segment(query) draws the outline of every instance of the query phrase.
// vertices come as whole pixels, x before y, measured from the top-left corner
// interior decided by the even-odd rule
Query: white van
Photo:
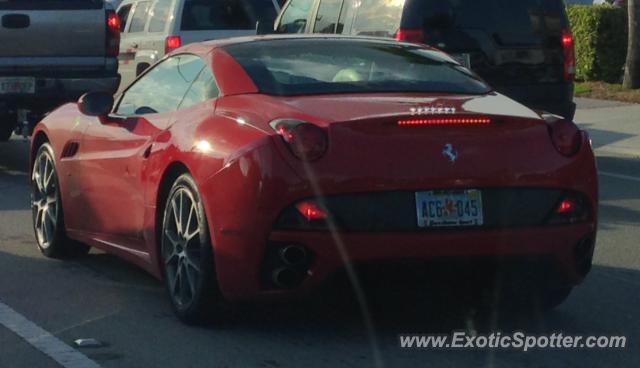
[[[173,49],[192,42],[255,34],[259,28],[272,28],[273,22],[280,8],[277,0],[123,0],[116,11],[120,18],[121,32],[119,63],[119,71],[122,78],[119,91],[123,90],[143,71]]]

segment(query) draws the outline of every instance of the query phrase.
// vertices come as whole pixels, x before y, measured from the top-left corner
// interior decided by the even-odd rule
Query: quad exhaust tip
[[[302,273],[292,268],[286,267],[281,267],[276,269],[272,273],[272,282],[277,286],[281,288],[288,289],[293,288],[297,286],[302,282],[303,278]]]
[[[295,266],[300,265],[306,262],[308,257],[307,251],[304,247],[297,245],[289,245],[282,248],[279,253],[280,258],[285,265],[290,266]]]

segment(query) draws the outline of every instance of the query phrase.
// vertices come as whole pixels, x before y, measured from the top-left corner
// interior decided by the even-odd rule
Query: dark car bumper
[[[573,119],[575,114],[576,106],[573,100],[574,89],[573,84],[560,83],[562,84],[539,84],[506,86],[494,86],[495,90],[533,109],[545,111],[562,116],[568,119]]]
[[[35,77],[35,89],[34,93],[17,94],[0,94],[0,108],[11,109],[22,108],[32,110],[42,110],[47,111],[63,103],[73,101],[79,98],[82,94],[92,91],[98,91],[111,93],[115,93],[120,83],[120,76],[117,74],[113,75],[94,77],[72,77],[64,78],[42,77]]]

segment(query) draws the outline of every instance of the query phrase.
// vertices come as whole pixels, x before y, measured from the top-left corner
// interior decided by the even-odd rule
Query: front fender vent
[[[75,156],[78,151],[79,147],[79,143],[74,141],[71,141],[66,144],[62,150],[61,159],[70,158],[74,156]]]

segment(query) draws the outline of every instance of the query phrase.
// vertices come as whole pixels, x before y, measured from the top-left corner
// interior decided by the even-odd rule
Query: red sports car
[[[559,305],[590,270],[596,235],[597,180],[594,156],[588,136],[571,121],[535,112],[495,92],[478,77],[445,54],[425,46],[373,38],[306,36],[267,36],[191,44],[171,53],[145,72],[118,97],[93,92],[50,113],[35,129],[31,149],[34,228],[39,248],[47,256],[63,256],[97,247],[132,261],[164,281],[176,313],[185,322],[195,322],[222,301],[305,292],[351,264],[431,260],[437,258],[544,259],[545,282],[540,287],[549,306]]]

